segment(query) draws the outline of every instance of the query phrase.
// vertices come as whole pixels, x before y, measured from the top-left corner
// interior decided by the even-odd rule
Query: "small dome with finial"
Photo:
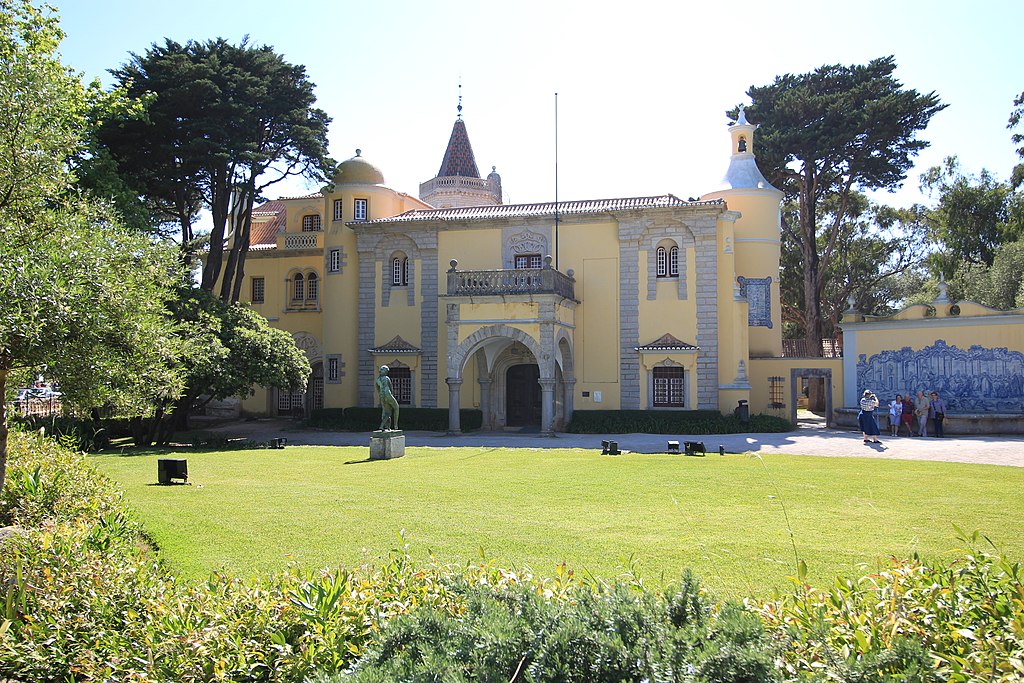
[[[361,150],[357,148],[355,156],[339,164],[334,175],[334,184],[348,184],[381,185],[385,182],[381,170],[361,156]]]

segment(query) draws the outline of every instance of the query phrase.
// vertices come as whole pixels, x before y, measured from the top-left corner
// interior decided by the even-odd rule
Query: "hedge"
[[[769,415],[752,415],[748,423],[744,423],[734,416],[724,416],[716,410],[668,411],[633,410],[577,410],[566,429],[568,433],[591,434],[621,434],[634,433],[698,435],[711,434],[758,433],[785,432],[793,430],[791,423],[785,419]]]
[[[310,418],[306,421],[306,425],[313,428],[340,431],[367,432],[379,429],[381,417],[381,408],[357,407],[329,408],[312,411]],[[444,432],[448,430],[449,412],[447,408],[433,408],[401,407],[399,414],[399,428],[405,430]],[[460,409],[460,431],[467,432],[478,430],[482,427],[482,412],[477,409]]]

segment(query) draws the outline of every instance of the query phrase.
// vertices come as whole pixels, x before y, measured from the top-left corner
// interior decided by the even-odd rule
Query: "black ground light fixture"
[[[186,459],[163,459],[158,459],[158,483],[164,485],[172,484],[174,479],[180,479],[183,483],[187,483],[188,476]]]
[[[724,445],[720,445],[719,448],[719,452],[720,456],[724,456],[725,454],[725,449]]]
[[[684,441],[685,454],[688,456],[694,456],[698,455],[705,456],[706,454],[705,444],[703,442],[691,441]]]
[[[617,455],[621,454],[620,450],[619,450],[617,441],[611,440],[602,440],[602,454],[607,455]]]
[[[667,454],[680,454],[680,442],[671,440],[667,442]]]

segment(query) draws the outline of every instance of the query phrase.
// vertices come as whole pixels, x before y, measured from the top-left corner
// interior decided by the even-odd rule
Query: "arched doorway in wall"
[[[542,410],[539,365],[534,364],[518,364],[510,366],[505,373],[506,405],[506,427],[540,427]]]

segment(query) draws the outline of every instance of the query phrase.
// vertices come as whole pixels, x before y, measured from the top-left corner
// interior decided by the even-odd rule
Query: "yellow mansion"
[[[276,326],[291,333],[315,367],[306,393],[262,391],[242,404],[248,413],[278,414],[323,407],[373,406],[376,368],[387,363],[400,404],[449,408],[451,429],[458,429],[458,407],[482,409],[485,429],[535,425],[545,434],[563,428],[575,409],[718,409],[730,413],[739,400],[752,400],[752,381],[757,381],[767,403],[769,380],[752,375],[751,358],[782,357],[779,283],[781,193],[766,182],[755,162],[755,128],[742,114],[729,128],[732,148],[723,184],[694,202],[668,195],[511,205],[501,203],[501,178],[494,172],[481,179],[461,115],[455,123],[438,176],[420,185],[419,199],[387,187],[382,172],[356,150],[356,156],[338,165],[333,183],[318,193],[266,202],[255,211],[243,298]]]

